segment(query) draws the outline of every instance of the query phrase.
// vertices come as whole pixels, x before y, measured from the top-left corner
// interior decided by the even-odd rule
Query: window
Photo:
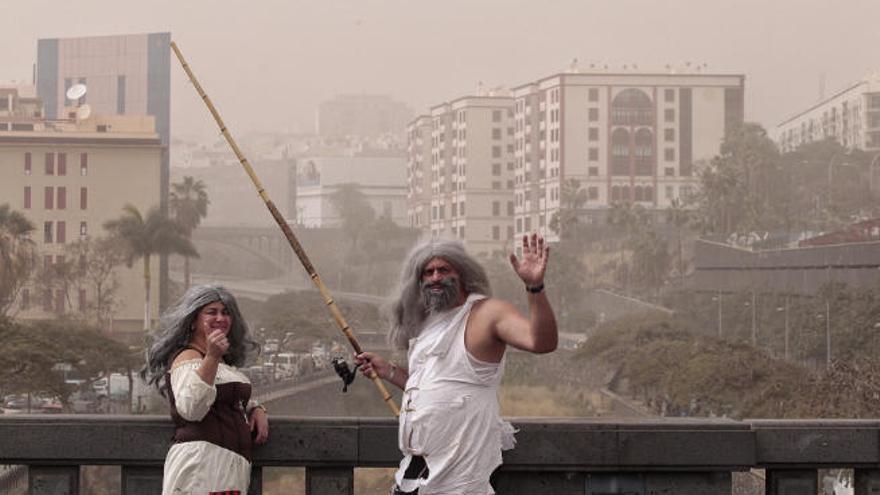
[[[125,75],[117,75],[117,105],[116,113],[119,115],[125,115],[126,83],[126,79]]]
[[[57,189],[57,209],[62,210],[66,209],[66,186],[59,186]]]
[[[668,128],[664,129],[664,140],[667,142],[674,142],[675,138],[675,129],[671,128]]]
[[[664,174],[667,176],[675,176],[674,167],[665,167],[664,170]]]
[[[81,288],[78,292],[78,308],[80,312],[85,312],[87,307],[86,298],[86,290]]]
[[[513,201],[508,201],[507,204],[507,213],[509,216],[513,216],[514,214],[514,205]]]
[[[23,208],[26,209],[30,209],[31,207],[31,187],[29,186],[24,186],[23,197]]]
[[[440,220],[445,219],[445,205],[440,205],[439,210],[439,218],[442,219]]]
[[[66,176],[66,153],[58,153],[57,158],[57,175],[62,176]]]
[[[44,189],[44,209],[50,210],[54,208],[54,188],[51,186],[46,186]]]
[[[598,161],[599,159],[599,152],[598,148],[590,148],[588,151],[588,157],[589,161]]]
[[[83,176],[87,176],[88,174],[88,154],[86,153],[81,153],[80,156],[80,175]]]
[[[499,163],[493,163],[492,166],[492,174],[493,176],[497,176],[501,175],[501,164]]]
[[[492,239],[495,240],[500,240],[500,227],[496,225],[495,224],[492,228]]]
[[[675,110],[673,109],[665,109],[664,112],[664,121],[667,122],[674,122],[675,120]]]
[[[45,175],[54,175],[55,156],[54,153],[45,153]]]
[[[85,187],[81,187],[80,194],[80,206],[81,210],[83,210],[87,209],[88,205],[88,189]]]
[[[664,160],[667,161],[674,161],[675,159],[675,152],[674,148],[668,148],[664,149]]]
[[[500,140],[502,137],[502,132],[500,128],[493,128],[492,131],[492,139],[495,140]]]
[[[507,239],[509,240],[513,239],[514,235],[514,231],[513,226],[508,226],[507,229]]]
[[[492,206],[492,215],[495,216],[500,216],[500,202],[498,201],[493,201]]]
[[[525,231],[527,232],[531,232],[532,229],[531,224],[531,217],[526,217],[525,220]]]
[[[588,112],[588,120],[591,122],[595,122],[599,120],[599,110],[596,108],[590,108]]]
[[[593,102],[597,102],[599,99],[599,89],[597,88],[590,88],[588,92],[588,101]]]
[[[517,233],[522,232],[522,218],[517,218],[516,221],[516,229]]]
[[[464,239],[465,237],[465,228],[464,226],[460,226],[459,229],[459,237],[460,239]]]
[[[492,157],[495,158],[500,158],[501,156],[501,150],[502,150],[501,146],[493,146],[492,149]]]
[[[502,114],[501,110],[493,110],[492,115],[492,122],[501,122]]]
[[[588,167],[588,175],[591,176],[597,176],[599,175],[598,171],[598,167],[592,166],[590,167]]]
[[[80,237],[84,237],[88,235],[88,231],[87,222],[85,221],[81,221],[80,224]]]
[[[665,186],[665,192],[666,198],[670,199],[674,197],[674,186],[668,185],[669,186]]]
[[[45,221],[44,224],[44,240],[43,240],[45,244],[49,244],[53,243],[53,222],[49,221]]]
[[[451,215],[453,218],[458,216],[458,207],[457,209],[458,204],[457,203],[453,203],[451,206]]]
[[[24,156],[24,171],[25,175],[31,175],[32,173],[32,156],[30,152],[26,152]]]
[[[598,200],[599,194],[598,188],[594,186],[590,186],[587,190],[589,200]]]
[[[599,139],[599,129],[595,127],[591,127],[588,132],[589,140],[592,141],[598,141]]]
[[[63,245],[66,241],[66,221],[58,221],[56,231],[56,242]]]
[[[493,190],[500,190],[501,188],[501,182],[499,181],[493,181],[491,186]]]
[[[664,92],[664,100],[667,102],[674,102],[675,100],[675,89],[665,89]]]

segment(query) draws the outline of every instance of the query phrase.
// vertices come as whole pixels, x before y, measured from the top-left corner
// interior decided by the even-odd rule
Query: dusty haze
[[[583,64],[597,62],[615,67],[636,63],[640,69],[661,68],[667,64],[706,63],[710,71],[746,74],[746,118],[770,127],[818,98],[821,78],[828,94],[843,88],[880,64],[871,54],[878,41],[875,19],[880,18],[880,2],[865,0],[721,1],[717,0],[487,1],[448,0],[432,2],[407,0],[306,1],[286,0],[172,1],[34,0],[4,4],[4,18],[11,20],[0,33],[2,60],[0,82],[30,82],[38,38],[87,36],[170,31],[233,131],[312,131],[316,104],[339,93],[386,93],[411,105],[420,114],[433,104],[475,92],[480,81],[487,87],[519,85],[564,69],[575,57]],[[216,135],[213,123],[172,59],[172,130],[175,135]]]

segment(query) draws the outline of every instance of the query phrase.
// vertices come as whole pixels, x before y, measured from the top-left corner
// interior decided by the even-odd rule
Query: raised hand
[[[529,287],[540,286],[543,282],[549,257],[549,246],[545,246],[543,237],[533,233],[531,236],[524,235],[522,239],[522,258],[518,259],[514,253],[510,253],[510,261],[514,270],[524,283]]]
[[[215,329],[206,337],[206,354],[219,360],[224,355],[225,355],[230,345],[224,331],[220,329]]]

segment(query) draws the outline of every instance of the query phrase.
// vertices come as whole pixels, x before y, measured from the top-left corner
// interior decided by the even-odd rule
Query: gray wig
[[[139,373],[148,383],[157,387],[162,395],[165,395],[163,378],[170,368],[173,360],[180,352],[188,348],[192,338],[193,326],[199,312],[204,306],[216,302],[222,302],[231,317],[231,326],[227,336],[230,346],[223,359],[226,364],[234,366],[243,366],[250,350],[259,351],[259,345],[249,338],[247,325],[240,312],[234,296],[224,287],[217,285],[198,285],[191,287],[175,305],[164,312],[160,321],[160,327],[154,335],[146,355],[146,363]]]
[[[459,274],[466,295],[476,293],[491,296],[490,284],[483,268],[475,259],[466,252],[462,243],[458,241],[433,239],[421,242],[412,249],[403,267],[396,296],[391,306],[392,327],[389,336],[390,342],[398,349],[408,349],[410,339],[418,336],[428,315],[428,310],[423,303],[421,287],[422,275],[425,266],[434,258],[441,258],[451,264]]]

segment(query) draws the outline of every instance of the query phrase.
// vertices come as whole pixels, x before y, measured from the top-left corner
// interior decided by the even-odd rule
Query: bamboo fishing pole
[[[171,47],[191,82],[214,118],[224,137],[255,186],[260,196],[311,279],[321,294],[335,321],[357,354],[364,352],[356,337],[305,252],[292,230],[268,195],[250,164],[229,132],[218,112],[193,73],[176,44],[172,40]],[[378,389],[384,400],[395,416],[399,415],[399,409],[382,381],[375,372],[372,372],[370,378]]]

